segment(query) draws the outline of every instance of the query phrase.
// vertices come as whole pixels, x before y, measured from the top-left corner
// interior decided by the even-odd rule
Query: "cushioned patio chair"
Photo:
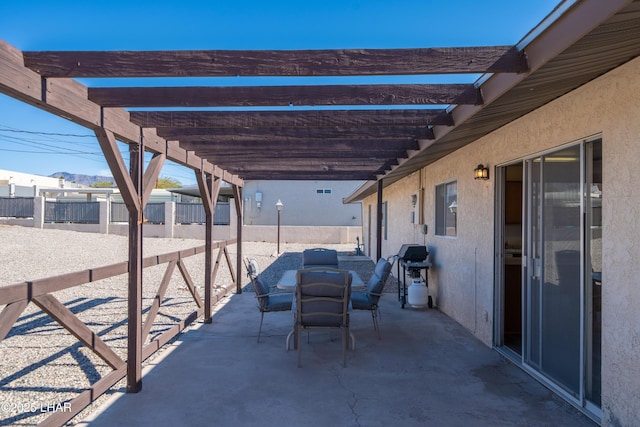
[[[293,293],[275,293],[271,294],[269,290],[269,286],[265,283],[259,275],[259,265],[255,259],[245,259],[245,265],[247,269],[247,274],[251,281],[258,303],[258,308],[261,314],[260,324],[256,342],[259,342],[265,312],[291,311],[293,298]]]
[[[296,337],[298,354],[298,367],[301,367],[301,335],[303,331],[311,331],[329,329],[338,329],[342,332],[343,364],[346,368],[346,353],[350,338],[354,340],[349,330],[349,315],[348,311],[351,285],[351,276],[347,270],[321,268],[305,269],[297,271],[297,277],[295,301],[296,309],[294,316],[294,333]],[[355,347],[355,341],[352,341],[352,347]]]
[[[332,249],[318,248],[308,249],[303,251],[303,268],[307,269],[312,268],[325,267],[338,269],[338,258],[337,251]]]
[[[371,311],[374,327],[379,339],[381,339],[378,322],[379,308],[378,303],[387,280],[391,272],[392,266],[395,258],[390,256],[391,263],[386,259],[382,258],[377,262],[374,273],[369,280],[365,291],[354,291],[351,296],[351,305],[354,310],[367,310]]]

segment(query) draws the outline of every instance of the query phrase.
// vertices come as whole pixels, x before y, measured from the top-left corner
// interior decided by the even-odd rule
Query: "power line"
[[[40,151],[22,150],[18,150],[6,149],[0,148],[0,151],[9,152],[27,153],[34,154],[45,154],[66,155],[75,155],[72,153],[63,152],[47,151]],[[88,154],[94,154],[92,153],[85,153]]]
[[[25,150],[4,148],[0,148],[0,152],[6,152],[21,153],[37,155],[45,155],[49,154],[58,155],[64,155],[103,164],[105,163],[102,151],[98,152],[85,151],[61,146],[61,144],[89,144],[97,146],[97,141],[67,141],[58,139],[55,137],[74,138],[95,138],[95,135],[64,133],[29,131],[15,128],[0,124],[0,141],[34,148],[34,150]],[[196,178],[188,173],[184,166],[168,162],[163,166],[162,177],[172,178],[179,181],[184,180],[192,181]],[[44,137],[43,142],[36,139],[2,134],[2,132],[32,135],[40,135]],[[125,163],[129,163],[129,153],[125,150],[121,150],[121,155]]]
[[[2,136],[0,139],[5,138],[4,141],[12,143],[21,143],[28,146],[46,147],[50,147],[54,149],[65,150],[70,153],[85,154],[95,155],[99,155],[102,153],[94,152],[89,152],[62,147],[41,142],[15,137]],[[51,152],[53,153],[57,152],[52,150]]]
[[[91,138],[95,138],[95,135],[83,134],[66,134],[62,133],[42,132],[30,131],[17,129],[9,127],[6,127],[6,125],[0,125],[0,131],[12,132],[17,133],[22,133],[40,135],[58,136],[67,137]]]

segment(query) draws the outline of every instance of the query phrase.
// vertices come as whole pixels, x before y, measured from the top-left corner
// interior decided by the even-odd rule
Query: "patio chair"
[[[351,286],[351,276],[347,270],[317,268],[298,270],[297,275],[296,294],[295,301],[296,309],[295,313],[294,332],[296,336],[298,354],[297,363],[299,368],[301,364],[301,335],[303,331],[307,331],[339,329],[342,334],[343,364],[346,368],[346,354],[350,337],[352,341],[352,347],[355,347],[355,341],[349,331],[349,315],[348,311]]]
[[[395,257],[390,257],[391,262],[383,258],[379,259],[376,265],[374,273],[369,280],[365,291],[354,291],[351,296],[351,305],[354,310],[367,310],[371,311],[374,328],[377,334],[379,339],[381,339],[378,322],[379,310],[378,302],[382,295],[382,291],[387,280],[391,272],[392,267]]]
[[[256,342],[259,342],[265,312],[291,311],[293,298],[293,293],[275,293],[271,294],[269,290],[269,286],[265,283],[259,275],[259,265],[255,259],[245,259],[245,265],[247,269],[247,274],[251,281],[258,303],[258,308],[261,314],[260,324]]]
[[[337,251],[332,249],[318,248],[308,249],[303,251],[303,268],[308,269],[312,268],[325,267],[338,269],[338,258]]]

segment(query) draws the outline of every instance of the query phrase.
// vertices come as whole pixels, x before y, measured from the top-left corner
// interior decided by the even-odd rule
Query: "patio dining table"
[[[286,270],[278,281],[276,286],[280,289],[294,291],[296,286],[297,278],[297,274],[298,270]],[[360,277],[356,271],[349,270],[352,280],[351,288],[353,289],[360,290],[364,289],[366,285],[365,284]]]

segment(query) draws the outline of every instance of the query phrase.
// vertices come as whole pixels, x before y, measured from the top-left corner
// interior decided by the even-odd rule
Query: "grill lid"
[[[403,261],[418,262],[424,261],[428,257],[428,252],[426,246],[422,245],[410,244],[403,244],[400,249],[398,253],[398,259]]]

